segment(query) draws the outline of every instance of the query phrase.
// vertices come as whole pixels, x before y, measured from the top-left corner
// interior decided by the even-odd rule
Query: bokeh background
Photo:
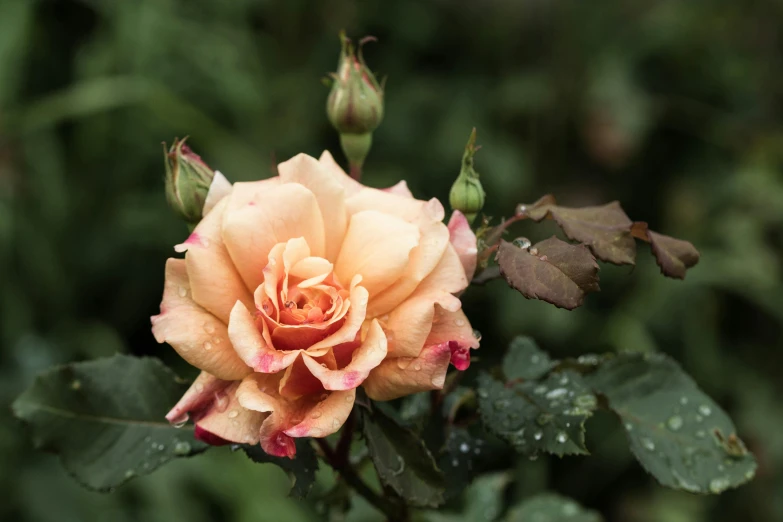
[[[684,282],[663,279],[643,244],[636,269],[602,266],[602,293],[589,297],[587,306],[572,313],[522,298],[498,281],[467,293],[464,307],[483,335],[482,365],[495,361],[514,334],[530,334],[556,356],[617,350],[661,350],[672,354],[731,415],[761,464],[755,482],[716,498],[662,490],[633,460],[620,433],[599,418],[589,424],[591,457],[518,461],[509,501],[550,487],[602,512],[609,522],[779,522],[783,520],[783,178],[783,4],[773,0],[592,0],[431,0],[307,2],[303,0],[0,0],[0,404],[0,520],[19,521],[311,521],[323,519],[318,502],[332,477],[324,472],[308,504],[287,500],[285,474],[224,449],[173,464],[107,495],[87,492],[70,479],[53,456],[36,453],[6,405],[42,370],[52,365],[122,352],[160,356],[182,375],[192,375],[166,346],[156,345],[148,326],[161,298],[164,261],[187,232],[164,202],[161,142],[189,134],[192,147],[233,181],[269,177],[272,165],[302,151],[316,156],[326,147],[342,158],[323,111],[327,92],[319,80],[336,66],[339,30],[381,39],[364,50],[371,67],[388,77],[385,117],[364,172],[366,184],[383,187],[405,178],[416,196],[446,198],[471,127],[479,131],[477,166],[488,194],[487,213],[498,217],[551,191],[562,204],[577,206],[621,200],[631,219],[648,221],[653,229],[693,241],[703,257]],[[536,239],[548,237],[555,228],[520,224],[514,233]],[[369,511],[356,510],[347,520],[373,520]]]

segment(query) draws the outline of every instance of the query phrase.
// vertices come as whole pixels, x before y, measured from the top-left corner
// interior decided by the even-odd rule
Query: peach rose
[[[279,165],[279,176],[261,181],[236,184],[207,199],[206,215],[186,241],[174,249],[186,253],[185,259],[168,259],[160,314],[151,318],[156,341],[169,343],[185,360],[203,371],[167,417],[174,424],[193,418],[197,437],[210,443],[259,443],[270,455],[294,457],[294,437],[324,437],[337,431],[349,416],[360,384],[373,400],[387,400],[443,386],[449,362],[462,371],[470,365],[469,350],[479,344],[455,294],[465,290],[476,264],[476,239],[463,215],[456,212],[446,227],[443,206],[436,200],[414,200],[404,181],[387,190],[372,189],[352,180],[325,151],[320,160],[301,154]]]

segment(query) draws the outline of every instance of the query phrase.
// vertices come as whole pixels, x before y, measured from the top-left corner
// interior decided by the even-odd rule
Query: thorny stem
[[[397,503],[378,494],[369,487],[359,476],[356,471],[351,465],[348,458],[341,459],[339,454],[334,450],[324,438],[316,438],[315,440],[323,453],[324,459],[333,469],[339,473],[343,480],[372,505],[387,516],[388,522],[405,522],[409,520],[409,516],[405,505]],[[344,435],[338,443],[337,451],[340,451],[343,438],[352,438]],[[350,442],[346,445],[350,446]]]

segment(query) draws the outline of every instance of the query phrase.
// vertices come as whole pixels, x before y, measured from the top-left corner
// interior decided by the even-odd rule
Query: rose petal
[[[227,441],[238,443],[254,444],[258,442],[260,429],[265,416],[258,412],[242,407],[236,395],[236,391],[240,385],[238,380],[223,391],[216,393],[211,406],[196,424],[198,428]]]
[[[387,333],[389,344],[389,353],[396,357],[417,357],[425,345],[436,344],[427,341],[433,327],[433,321],[436,316],[436,309],[446,308],[452,310],[458,310],[461,305],[459,299],[448,293],[442,292],[419,295],[410,298],[394,309],[389,315],[384,329]]]
[[[371,295],[376,295],[397,280],[404,272],[407,266],[411,250],[418,244],[420,233],[417,227],[392,216],[375,211],[365,211],[353,215],[335,266],[335,273],[339,280],[344,284],[357,274],[362,275],[362,284]]]
[[[312,254],[321,258],[324,254],[324,223],[314,194],[302,185],[292,183],[270,187],[262,204],[255,204],[251,201],[244,205],[238,205],[244,197],[235,195],[237,191],[232,191],[222,227],[223,237],[231,259],[248,287],[254,290],[263,280],[263,264],[268,258],[270,252],[275,245],[293,238],[304,238]]]
[[[221,172],[215,171],[214,176],[209,188],[202,211],[202,216],[207,215],[215,206],[223,198],[230,194],[232,188],[231,184]]]
[[[334,180],[338,182],[343,187],[345,196],[349,196],[358,192],[365,188],[363,185],[352,178],[338,165],[329,151],[325,150],[319,158],[319,164],[326,169]]]
[[[436,389],[442,389],[451,356],[451,352],[447,343],[429,346],[425,347],[418,357],[388,358],[372,371],[370,375],[363,383],[364,388],[371,399],[381,401],[390,400],[414,393]]]
[[[204,371],[202,371],[183,396],[165,417],[170,423],[178,423],[184,420],[187,420],[188,416],[195,421],[199,420],[207,411],[212,405],[216,393],[222,392],[231,385],[231,381],[222,380]]]
[[[220,232],[224,213],[230,198],[226,197],[219,201],[213,210],[205,216],[185,243],[178,246],[177,251],[187,251],[186,258],[188,276],[194,301],[226,323],[232,308],[238,300],[252,307],[252,297],[235,268],[224,243]]]
[[[233,349],[229,340],[226,325],[216,317],[194,302],[190,296],[191,290],[185,260],[171,258],[167,260],[164,293],[160,308],[161,313],[151,318],[153,334],[157,342],[170,344],[182,358],[192,365],[209,372],[222,379],[233,380],[242,378],[251,371]]]
[[[250,367],[257,372],[268,373],[276,373],[292,364],[298,355],[299,350],[288,351],[276,350],[265,340],[249,310],[241,303],[237,303],[231,313],[228,330],[228,334],[235,349],[240,358]]]
[[[365,339],[362,343],[353,353],[351,361],[348,365],[340,369],[330,369],[307,354],[303,354],[303,361],[314,377],[318,379],[326,390],[346,390],[355,388],[365,380],[372,369],[378,366],[387,355],[387,340],[377,320],[372,320]]]
[[[381,190],[395,195],[404,197],[413,198],[413,195],[408,187],[406,180],[401,180],[396,184],[390,187]]]
[[[454,210],[448,224],[448,228],[450,235],[450,240],[464,268],[466,277],[469,282],[472,279],[476,269],[477,263],[477,239],[464,214],[457,210]]]
[[[349,214],[353,215],[364,211],[373,210],[388,215],[396,216],[407,222],[425,225],[429,223],[442,221],[445,214],[442,204],[436,198],[426,201],[418,200],[377,189],[364,187],[364,189],[349,197],[346,201],[346,206]]]
[[[348,216],[345,205],[345,190],[336,178],[333,172],[313,158],[305,154],[299,154],[291,159],[278,165],[281,180],[286,183],[298,183],[309,189],[315,196],[323,218],[325,237],[325,259],[332,261],[336,259],[346,231],[348,220]]]
[[[352,280],[347,312],[345,316],[345,320],[340,328],[334,333],[310,347],[307,351],[311,356],[315,356],[322,355],[326,348],[349,342],[354,341],[362,326],[366,317],[366,309],[369,297],[368,291],[362,286],[358,284],[362,279],[359,275]]]
[[[372,299],[368,308],[368,315],[373,316],[379,316],[389,312],[410,296],[417,287],[438,265],[449,243],[449,230],[442,222],[434,222],[422,227],[422,235],[418,245],[411,250],[409,261],[401,277],[388,288]]]

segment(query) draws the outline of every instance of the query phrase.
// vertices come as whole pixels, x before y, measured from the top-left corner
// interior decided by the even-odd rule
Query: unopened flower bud
[[[362,54],[362,44],[375,39],[369,36],[360,41],[357,51],[345,34],[341,32],[342,47],[337,72],[332,74],[332,86],[327,101],[327,114],[330,121],[340,135],[342,148],[352,168],[361,168],[368,153],[372,142],[371,134],[382,121],[384,109],[383,98],[383,88],[364,61]]]
[[[216,173],[196,154],[185,144],[185,139],[180,140],[176,139],[167,152],[164,145],[164,156],[166,168],[166,197],[171,207],[192,227],[200,221],[203,215],[204,205],[212,183]]]
[[[474,157],[475,153],[480,147],[475,146],[476,136],[476,131],[474,127],[465,149],[462,160],[462,164],[460,174],[451,189],[449,199],[451,207],[455,210],[459,210],[465,215],[469,222],[473,222],[479,211],[483,208],[485,200],[485,193],[483,188],[479,179],[479,175],[474,168]]]

